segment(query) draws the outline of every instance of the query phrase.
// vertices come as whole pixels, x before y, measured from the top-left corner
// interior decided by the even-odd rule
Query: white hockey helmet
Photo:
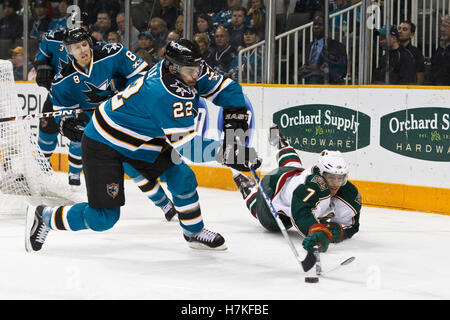
[[[349,171],[348,166],[340,151],[335,151],[323,150],[320,155],[316,165],[318,168],[322,177],[326,173],[337,175],[345,175],[344,181],[342,185],[346,185],[345,184],[347,180],[347,176]]]

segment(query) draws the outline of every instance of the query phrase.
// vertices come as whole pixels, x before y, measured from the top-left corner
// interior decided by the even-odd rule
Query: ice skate
[[[207,250],[226,250],[227,248],[224,238],[218,233],[210,231],[204,228],[192,237],[187,237],[189,236],[184,235],[185,240],[188,242],[188,246],[194,249]]]
[[[256,182],[251,178],[244,175],[236,171],[233,175],[233,179],[236,185],[241,193],[243,197],[243,199],[245,199],[250,195],[252,191],[251,189],[256,186]]]
[[[45,225],[42,218],[42,213],[45,206],[39,206],[35,207],[30,205],[27,209],[26,223],[25,238],[25,247],[27,252],[39,251],[44,243],[48,233],[50,229]]]

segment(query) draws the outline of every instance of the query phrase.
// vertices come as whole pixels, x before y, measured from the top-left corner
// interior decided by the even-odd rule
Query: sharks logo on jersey
[[[118,52],[122,47],[122,45],[117,43],[109,43],[102,46],[102,50],[107,52],[108,55],[112,53],[110,52]]]
[[[112,83],[112,79],[111,82],[107,80],[106,80],[98,87],[86,81],[85,82],[86,86],[90,88],[87,90],[83,91],[83,92],[86,96],[88,100],[86,101],[89,103],[98,104],[110,98],[115,92]]]
[[[174,89],[175,93],[183,97],[188,96],[193,96],[193,93],[190,88],[186,87],[182,82],[177,79],[176,79],[174,83],[169,85],[170,88]],[[169,90],[172,91],[174,90]]]

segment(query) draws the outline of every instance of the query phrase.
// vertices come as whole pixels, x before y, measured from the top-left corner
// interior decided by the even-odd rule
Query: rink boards
[[[243,89],[254,111],[250,144],[256,148],[263,161],[261,173],[267,172],[276,166],[275,156],[276,150],[267,144],[268,129],[273,122],[277,123],[283,132],[298,151],[305,167],[313,165],[319,152],[324,149],[340,150],[350,165],[349,179],[357,185],[361,192],[364,205],[376,206],[450,214],[450,87],[426,87],[348,86],[344,87],[322,86],[243,85]],[[235,189],[230,170],[222,167],[212,161],[201,165],[192,165],[200,186],[231,190]],[[40,112],[47,95],[46,90],[30,82],[17,82],[20,106],[29,113]],[[218,108],[207,101],[208,114],[204,129],[204,136],[219,139],[217,124],[221,122]],[[67,172],[67,139],[61,138],[51,164],[58,170]],[[29,122],[37,134],[37,120]]]

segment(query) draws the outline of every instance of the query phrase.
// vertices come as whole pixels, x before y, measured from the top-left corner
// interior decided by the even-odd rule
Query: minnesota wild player
[[[287,230],[294,226],[298,233],[304,237],[302,244],[307,251],[311,251],[316,244],[320,251],[325,252],[328,248],[330,242],[337,243],[350,238],[359,231],[359,221],[361,206],[361,196],[358,190],[348,179],[348,165],[339,151],[322,151],[315,165],[309,168],[304,168],[298,155],[275,126],[271,130],[270,143],[274,146],[278,145],[277,159],[279,167],[266,174],[261,182],[271,200],[274,207]],[[252,216],[259,220],[262,226],[270,232],[279,232],[280,230],[268,206],[262,193],[258,189],[254,180],[240,173],[236,173],[233,178],[241,193]]]

